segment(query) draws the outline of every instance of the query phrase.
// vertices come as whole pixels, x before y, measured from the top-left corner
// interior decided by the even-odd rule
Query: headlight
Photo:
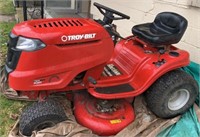
[[[33,51],[44,48],[46,45],[39,40],[35,39],[31,39],[22,37],[19,37],[16,47],[16,49],[27,51]]]

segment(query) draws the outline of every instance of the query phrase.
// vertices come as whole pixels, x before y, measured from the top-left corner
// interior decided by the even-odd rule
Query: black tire
[[[198,86],[197,82],[193,79],[194,78],[185,72],[180,70],[174,70],[167,73],[161,77],[144,93],[146,102],[149,109],[156,115],[161,118],[171,118],[184,113],[185,112],[193,105],[198,94]]]
[[[22,134],[26,136],[31,136],[32,132],[32,131],[36,130],[37,131],[41,130],[45,128],[51,127],[62,121],[66,120],[67,118],[66,116],[63,108],[59,103],[52,99],[48,99],[48,100],[41,102],[36,102],[29,106],[22,112],[19,123],[19,129]]]

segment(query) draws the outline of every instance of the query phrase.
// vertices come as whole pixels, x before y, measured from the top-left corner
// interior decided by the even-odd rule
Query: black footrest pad
[[[126,92],[130,92],[134,90],[134,89],[131,85],[127,84],[123,84],[121,85],[113,86],[105,87],[101,87],[94,89],[97,91],[95,92],[106,94],[112,94]]]

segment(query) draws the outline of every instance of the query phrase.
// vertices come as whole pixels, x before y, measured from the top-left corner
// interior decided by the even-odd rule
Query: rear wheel
[[[183,71],[179,70],[175,70],[170,72],[169,72],[164,75],[160,78],[149,88],[147,92],[145,92],[145,99],[147,103],[147,105],[153,113],[162,118],[171,118],[183,113],[189,109],[195,101],[196,98],[198,94],[198,86],[196,81],[188,74]]]
[[[46,128],[51,127],[62,121],[66,120],[67,118],[64,111],[62,107],[59,103],[52,99],[48,99],[48,100],[41,102],[36,102],[32,104],[32,105],[28,107],[22,112],[19,123],[19,129],[22,134],[26,136],[31,136],[33,130],[38,131]]]

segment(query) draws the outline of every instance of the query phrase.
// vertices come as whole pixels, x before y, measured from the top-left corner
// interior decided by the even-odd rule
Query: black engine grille
[[[53,21],[45,22],[37,24],[34,25],[35,28],[42,28],[57,27],[68,27],[79,26],[83,26],[83,23],[76,19],[74,19],[68,20],[67,19],[63,20]]]

